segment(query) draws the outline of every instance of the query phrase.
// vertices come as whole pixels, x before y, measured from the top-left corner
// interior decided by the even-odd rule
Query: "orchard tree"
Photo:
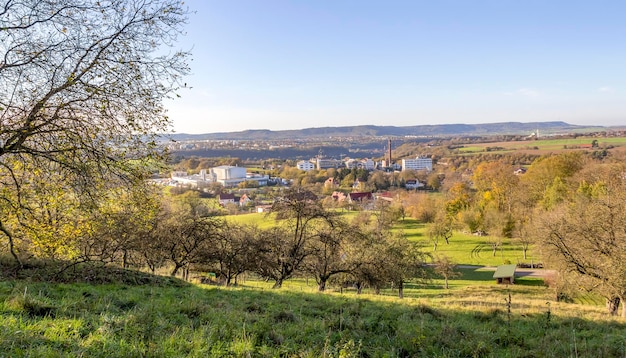
[[[44,166],[59,174],[48,183],[59,186],[81,200],[89,199],[96,181],[113,177],[129,181],[141,179],[146,170],[137,160],[159,155],[155,142],[155,134],[169,131],[170,123],[161,101],[175,95],[175,91],[182,86],[180,77],[187,73],[187,53],[171,50],[186,21],[187,13],[181,1],[171,0],[6,0],[0,7],[0,176],[3,188],[0,199],[0,211],[15,209],[29,210],[34,202],[24,200],[23,192],[30,190],[30,183],[24,180],[24,170]],[[11,254],[21,266],[13,235],[7,224],[7,216],[1,216],[0,231],[8,241]]]
[[[212,238],[205,250],[204,264],[208,264],[216,274],[216,278],[227,287],[234,281],[236,282],[238,276],[246,271],[254,268],[257,252],[254,240],[254,236],[258,230],[257,227],[226,222],[222,222],[216,231],[216,235],[208,235]]]
[[[190,191],[182,195],[172,197],[171,200],[162,202],[162,208],[153,233],[153,239],[156,243],[156,247],[174,266],[171,272],[172,277],[177,275],[180,270],[188,268],[190,264],[202,264],[206,258],[209,248],[218,235],[218,230],[224,225],[222,221],[218,219],[204,201],[200,199],[198,193]]]
[[[449,289],[449,279],[460,277],[462,276],[462,273],[457,270],[458,265],[451,260],[448,256],[443,255],[435,258],[434,263],[434,270],[436,274],[444,278],[444,284],[445,289]]]
[[[398,222],[401,217],[403,217],[403,207],[398,203],[392,203],[388,201],[384,200],[376,200],[374,204],[373,213],[373,217],[376,230],[383,231],[390,230],[396,222]]]
[[[370,219],[365,221],[365,216],[353,219],[351,233],[344,247],[344,256],[350,275],[356,284],[359,294],[364,286],[368,286],[374,289],[375,293],[379,293],[381,288],[390,283],[398,287],[399,298],[403,297],[404,283],[408,281],[422,280],[427,279],[428,275],[425,264],[429,255],[423,252],[417,243],[407,240],[401,232],[392,232],[390,225],[382,225],[377,214]]]
[[[425,262],[431,257],[422,251],[417,243],[408,240],[402,235],[395,234],[385,235],[383,250],[380,254],[383,263],[381,275],[398,288],[398,298],[404,298],[404,284],[408,281],[413,281],[422,282],[428,279],[430,275]]]
[[[296,243],[290,242],[291,237],[286,228],[280,226],[276,226],[268,229],[258,231],[254,238],[254,245],[256,253],[256,259],[253,271],[265,279],[270,279],[274,281],[274,288],[280,288],[285,280],[293,276],[297,270],[301,268],[302,263],[308,254],[305,247]]]
[[[626,230],[626,182],[624,175],[626,168],[623,164],[613,164],[609,165],[596,165],[584,171],[578,180],[579,185],[575,195],[571,200],[548,211],[541,212],[536,220],[538,228],[537,237],[550,264],[558,268],[565,274],[574,275],[578,286],[587,290],[596,292],[606,298],[608,312],[615,316],[621,301],[622,305],[622,316],[626,317],[626,279]]]
[[[297,271],[301,269],[304,261],[312,252],[311,241],[316,239],[319,234],[320,226],[334,226],[335,213],[324,209],[315,194],[310,191],[300,188],[294,188],[287,191],[273,203],[271,210],[275,215],[281,230],[275,230],[271,232],[265,232],[262,246],[266,246],[264,250],[268,262],[263,265],[261,275],[275,280],[274,288],[280,288],[285,279],[289,278]]]
[[[359,220],[354,220],[351,224],[351,228],[352,234],[344,247],[344,254],[349,271],[348,277],[357,289],[357,294],[361,294],[364,287],[372,287],[377,295],[387,281],[384,271],[386,267],[384,252],[386,248],[386,238],[389,233],[389,231],[379,232],[365,225],[363,217]]]
[[[440,239],[445,240],[446,244],[449,244],[449,240],[453,235],[452,220],[445,210],[443,209],[444,208],[440,209],[435,218],[434,222],[429,225],[428,230],[428,236],[430,240],[433,244],[433,251],[436,251]]]
[[[80,242],[80,261],[118,262],[124,268],[131,266],[142,267],[149,260],[148,264],[152,270],[156,268],[149,256],[154,230],[158,223],[162,198],[158,188],[144,185],[129,185],[115,188],[101,192],[97,210],[92,211],[90,217],[91,228],[89,236]]]
[[[350,262],[346,259],[345,247],[348,243],[348,238],[351,233],[346,224],[338,224],[334,225],[321,225],[316,229],[317,233],[309,242],[310,254],[304,262],[304,271],[314,276],[318,285],[318,291],[322,292],[326,289],[326,285],[329,279],[336,275],[349,272],[351,267]]]

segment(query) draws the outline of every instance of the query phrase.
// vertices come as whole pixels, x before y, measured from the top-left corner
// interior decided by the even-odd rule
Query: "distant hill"
[[[399,136],[438,137],[456,136],[460,135],[475,136],[505,134],[529,134],[538,130],[543,134],[565,133],[584,130],[591,127],[574,125],[559,121],[551,122],[534,122],[530,123],[512,122],[477,124],[444,124],[405,126],[401,127],[395,126],[377,126],[371,125],[311,128],[296,130],[282,130],[278,131],[264,130],[248,130],[236,132],[211,133],[203,134],[174,134],[170,136],[172,139],[181,141],[188,140],[273,140],[300,138],[356,137],[360,136],[377,137]],[[598,131],[603,127],[596,127]]]

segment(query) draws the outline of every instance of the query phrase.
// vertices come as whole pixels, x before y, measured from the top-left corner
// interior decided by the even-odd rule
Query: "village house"
[[[227,204],[232,203],[234,204],[235,202],[235,196],[234,194],[226,193],[221,193],[218,195],[218,199],[220,206],[225,207]]]
[[[410,179],[405,181],[405,188],[408,189],[416,189],[425,185],[421,183],[416,179]]]
[[[367,201],[373,200],[373,194],[370,192],[354,192],[348,194],[348,198],[351,203],[355,203],[356,202],[361,203]]]
[[[334,188],[339,187],[339,184],[335,179],[331,177],[332,178],[328,178],[324,183],[324,187],[327,188]]]
[[[240,197],[239,202],[239,206],[243,207],[247,205],[247,204],[251,202],[251,200],[248,196],[247,194],[244,194]]]

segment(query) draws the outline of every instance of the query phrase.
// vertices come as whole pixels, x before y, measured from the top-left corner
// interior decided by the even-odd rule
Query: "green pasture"
[[[466,146],[458,149],[461,154],[486,153],[487,147],[501,147],[505,149],[491,151],[488,153],[502,153],[511,152],[519,150],[526,150],[533,149],[539,151],[548,152],[552,151],[555,152],[570,149],[578,149],[584,146],[584,149],[593,149],[587,146],[591,145],[594,140],[598,140],[598,149],[610,146],[619,147],[626,145],[626,137],[609,137],[605,138],[585,137],[579,137],[575,138],[543,139],[532,141],[521,141],[501,142],[477,144]]]
[[[475,235],[455,231],[448,244],[441,238],[438,242],[436,252],[434,249],[434,242],[428,237],[427,230],[427,225],[419,222],[414,219],[408,218],[396,224],[396,230],[401,230],[408,239],[418,242],[422,245],[424,251],[429,253],[435,256],[440,255],[444,255],[448,257],[456,264],[490,266],[495,266],[510,263],[515,264],[523,262],[530,263],[537,263],[538,257],[533,256],[532,247],[527,253],[527,259],[524,260],[521,246],[511,239],[492,237],[494,236],[473,236]],[[493,254],[492,245],[494,242],[498,244],[495,254]]]
[[[254,225],[262,229],[267,229],[272,227],[276,225],[275,217],[273,215],[266,213],[250,213],[246,214],[231,215],[227,216],[226,215],[226,219],[231,222],[246,225]]]
[[[607,137],[603,138],[589,137],[578,137],[576,138],[554,139],[542,139],[535,141],[530,142],[539,147],[540,149],[553,147],[558,148],[558,147],[562,148],[565,146],[588,145],[592,144],[592,140],[597,140],[600,148],[611,145],[614,146],[621,146],[626,145],[626,137]]]
[[[485,270],[465,270],[459,284],[466,280],[472,285],[456,284],[449,290],[442,289],[437,280],[427,284],[407,284],[404,299],[395,298],[395,290],[389,289],[378,295],[368,293],[357,295],[354,290],[346,289],[323,293],[316,292],[314,283],[295,279],[280,290],[268,289],[262,281],[248,280],[236,287],[228,288],[171,281],[137,286],[122,284],[68,284],[9,280],[0,282],[0,356],[13,357],[356,357],[405,357],[409,356],[440,357],[479,357],[582,356],[607,357],[624,356],[626,344],[624,322],[605,316],[602,307],[553,301],[551,289],[533,284],[495,285]]]
[[[496,266],[509,263],[513,264],[522,263],[537,263],[540,259],[533,255],[532,248],[528,251],[526,260],[524,260],[521,246],[510,239],[491,237],[493,236],[476,236],[456,231],[447,245],[443,239],[439,241],[436,252],[434,246],[423,229],[422,231],[415,230],[411,235],[407,233],[409,239],[417,241],[421,243],[425,252],[429,252],[433,255],[444,255],[450,258],[454,263],[469,265]],[[492,247],[493,242],[499,243],[494,255]]]

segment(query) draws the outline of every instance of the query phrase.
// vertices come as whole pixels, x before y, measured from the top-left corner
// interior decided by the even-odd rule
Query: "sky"
[[[561,121],[572,124],[609,126],[626,124],[626,1],[498,0],[377,1],[307,0],[186,0],[186,4],[193,13],[178,46],[192,53],[191,72],[184,80],[192,88],[179,91],[181,98],[165,103],[176,133],[209,133],[261,129],[279,130],[334,126],[371,125],[408,126],[430,124]]]

